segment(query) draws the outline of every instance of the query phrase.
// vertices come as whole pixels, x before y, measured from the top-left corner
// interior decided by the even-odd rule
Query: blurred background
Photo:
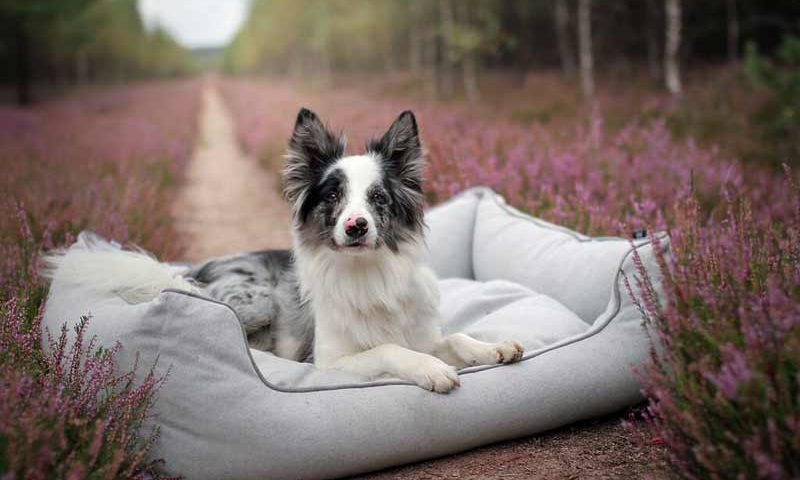
[[[729,142],[738,155],[771,160],[797,154],[796,144],[771,149],[758,145],[762,141],[790,142],[797,132],[798,79],[774,68],[797,69],[799,53],[800,3],[793,0],[718,0],[703,2],[672,0],[459,0],[223,0],[219,1],[147,0],[1,0],[0,7],[0,78],[3,101],[24,105],[78,85],[189,75],[217,70],[228,75],[280,75],[321,89],[360,82],[372,89],[442,100],[482,101],[500,107],[513,103],[508,114],[522,121],[544,123],[580,114],[582,100],[612,95],[618,105],[605,111],[610,122],[624,123],[642,110],[642,95],[662,92],[690,97],[690,109],[674,107],[668,118],[674,133]],[[749,98],[758,87],[782,98],[774,103]],[[751,136],[738,133],[755,121],[758,132]],[[729,111],[735,104],[740,115]]]

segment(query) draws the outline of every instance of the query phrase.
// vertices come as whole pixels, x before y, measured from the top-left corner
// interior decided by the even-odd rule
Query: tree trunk
[[[562,72],[565,78],[573,78],[576,71],[576,66],[574,58],[572,54],[569,38],[569,10],[567,0],[555,0],[555,20],[556,26],[557,42]]]
[[[16,67],[16,73],[15,77],[17,102],[21,106],[28,105],[32,102],[31,89],[30,48],[30,40],[28,32],[22,19],[17,19],[15,27]]]
[[[647,0],[646,7],[646,19],[647,55],[648,74],[652,80],[657,81],[660,79],[661,73],[659,57],[659,35],[660,25],[658,19],[658,13],[657,0]]]
[[[479,64],[480,59],[479,54],[480,45],[474,45],[467,48],[462,47],[460,59],[461,77],[466,97],[471,102],[477,102],[480,98],[480,94],[478,78]],[[461,0],[456,3],[455,20],[458,25],[469,29],[476,28],[474,15],[478,15],[477,9],[482,7],[466,0]]]
[[[439,75],[438,60],[439,42],[435,17],[434,15],[427,15],[421,20],[423,24],[424,37],[422,53],[423,53],[423,63],[425,75],[425,89],[429,97],[435,98],[439,98]]]
[[[666,40],[664,56],[664,70],[667,90],[674,95],[680,95],[682,90],[679,66],[679,54],[681,39],[681,0],[665,0],[666,26]]]
[[[477,73],[478,69],[476,54],[475,52],[469,52],[462,61],[462,73],[465,91],[467,99],[472,102],[478,101],[480,98],[480,92],[478,82],[478,77]]]
[[[579,52],[581,83],[581,88],[584,99],[592,99],[594,92],[593,64],[592,49],[591,26],[591,0],[579,0],[578,7]]]
[[[332,71],[332,62],[329,50],[326,45],[318,54],[318,62],[312,62],[312,69],[318,70],[314,76],[316,84],[322,87],[328,87],[331,85]]]
[[[298,80],[302,79],[304,76],[305,59],[306,53],[301,49],[295,46],[293,48],[294,52],[289,56],[288,73],[290,78]]]
[[[439,91],[441,98],[446,99],[452,98],[454,94],[454,80],[451,47],[449,39],[449,35],[452,31],[455,23],[455,18],[452,0],[439,0],[439,6],[440,22],[443,32],[439,35],[440,41],[439,59],[440,61],[440,86]]]
[[[420,7],[419,0],[408,0],[408,7],[409,29],[408,49],[409,55],[409,70],[413,77],[417,78],[421,74],[423,59],[423,37],[424,33],[421,30],[420,25],[422,21],[420,13]]]
[[[87,49],[86,47],[81,47],[77,52],[75,58],[75,83],[82,86],[88,82],[89,74],[89,61]]]
[[[738,12],[736,0],[727,0],[727,50],[730,64],[735,66],[738,62],[739,23]]]
[[[320,42],[315,55],[312,54],[312,64],[311,69],[317,84],[323,87],[329,86],[331,82],[332,72],[332,62],[330,48],[330,27],[328,21],[319,22],[319,27]],[[320,16],[323,18],[328,18],[329,11],[327,2],[320,3]],[[314,56],[316,56],[318,61],[314,62]],[[316,68],[317,72],[313,72]]]

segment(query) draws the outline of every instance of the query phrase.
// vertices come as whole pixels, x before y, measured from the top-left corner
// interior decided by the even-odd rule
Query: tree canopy
[[[330,71],[377,71],[391,69],[434,70],[443,77],[455,70],[467,75],[470,68],[527,69],[566,66],[565,71],[572,72],[578,55],[578,2],[574,0],[382,0],[252,0],[249,19],[226,52],[225,68],[232,73],[260,72],[313,74],[322,77]],[[784,35],[800,33],[800,2],[792,0],[728,0],[711,2],[683,1],[680,13],[682,23],[678,55],[681,63],[725,61],[732,55],[736,57],[746,41],[754,40],[765,53],[776,49]],[[669,2],[662,0],[616,0],[612,2],[591,1],[591,47],[596,70],[622,71],[638,65],[649,65],[652,76],[662,75]]]
[[[191,55],[162,30],[156,29],[149,31],[145,28],[137,8],[136,0],[27,0],[23,2],[12,0],[0,0],[0,81],[13,82],[17,85],[19,102],[24,103],[30,100],[30,88],[33,83],[45,81],[54,84],[90,81],[120,80],[154,76],[171,76],[189,72],[192,68]]]

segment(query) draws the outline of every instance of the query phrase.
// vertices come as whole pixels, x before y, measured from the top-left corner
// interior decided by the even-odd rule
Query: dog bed
[[[162,431],[152,454],[165,459],[167,471],[196,479],[333,478],[458,452],[485,444],[528,435],[618,410],[642,399],[632,368],[647,361],[651,344],[638,311],[624,287],[622,271],[632,279],[636,269],[633,258],[635,248],[658,288],[658,276],[650,239],[591,238],[520,213],[488,189],[476,187],[427,212],[429,261],[441,279],[443,327],[446,333],[461,331],[486,341],[519,340],[527,347],[524,359],[513,365],[471,367],[461,371],[461,387],[448,395],[435,394],[398,379],[369,381],[347,373],[326,371],[250,349],[234,312],[225,304],[184,291],[166,290],[151,302],[133,305],[114,294],[100,294],[89,286],[54,278],[46,305],[43,324],[52,332],[88,313],[93,317],[89,330],[104,345],[123,344],[117,367],[130,370],[138,356],[139,364],[169,375],[156,403],[152,420]],[[70,248],[85,248],[85,237]]]

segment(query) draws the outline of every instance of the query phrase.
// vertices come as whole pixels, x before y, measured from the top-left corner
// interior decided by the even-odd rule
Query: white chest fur
[[[315,338],[314,351],[315,363],[322,366],[340,356],[360,352],[386,343],[403,346],[419,351],[431,351],[441,337],[436,319],[439,301],[438,285],[432,271],[418,263],[412,252],[392,253],[384,249],[366,255],[352,256],[323,249],[315,252],[297,251],[297,269],[303,295],[309,296],[315,319]]]

